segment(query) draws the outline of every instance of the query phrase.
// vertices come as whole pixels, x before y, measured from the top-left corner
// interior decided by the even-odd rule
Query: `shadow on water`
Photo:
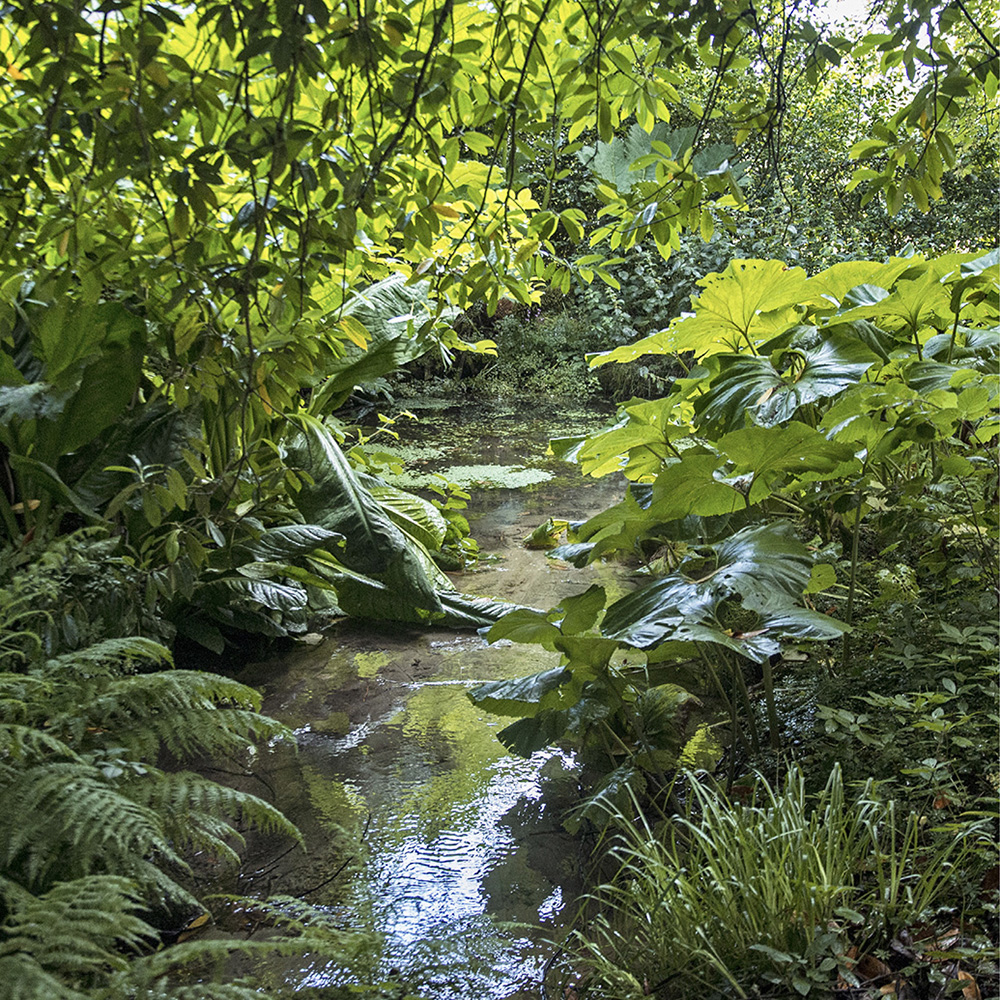
[[[267,840],[254,841],[247,869],[262,872],[250,890],[293,895],[332,909],[349,928],[376,930],[382,945],[370,958],[369,982],[395,978],[432,1000],[538,997],[547,934],[556,934],[581,886],[581,846],[563,831],[560,817],[576,798],[577,776],[573,755],[561,749],[538,752],[529,761],[506,754],[495,733],[508,722],[478,710],[466,692],[483,681],[528,674],[557,664],[558,654],[504,642],[489,647],[478,634],[397,628],[347,621],[309,639],[289,656],[252,666],[242,678],[264,690],[264,710],[294,728],[298,752],[279,748],[261,763],[260,776],[274,791],[275,803],[302,829],[309,850],[269,862]],[[502,558],[454,579],[461,590],[545,608],[597,580],[615,592],[620,588],[608,566],[577,569],[522,548],[520,540],[549,515],[583,518],[621,496],[621,481],[583,481],[576,470],[544,458],[548,434],[602,426],[608,413],[577,414],[573,422],[531,403],[529,419],[517,420],[517,411],[450,411],[398,428],[423,451],[406,468],[425,472],[465,463],[542,469],[551,475],[528,489],[482,489],[470,507],[470,523],[482,549]],[[271,972],[301,987],[343,984],[345,972],[318,957],[313,966]]]

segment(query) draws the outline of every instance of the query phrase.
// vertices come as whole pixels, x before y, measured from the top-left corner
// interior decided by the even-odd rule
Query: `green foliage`
[[[592,900],[597,915],[571,938],[572,962],[581,974],[577,988],[582,996],[632,998],[664,992],[680,997],[829,995],[839,975],[850,985],[860,985],[852,958],[884,945],[900,927],[916,920],[940,901],[947,875],[966,850],[955,835],[935,847],[928,844],[917,815],[899,816],[893,804],[881,801],[871,784],[856,802],[846,797],[839,770],[834,768],[823,792],[810,800],[801,772],[792,770],[779,790],[758,777],[749,804],[733,803],[710,784],[690,773],[686,775],[687,804],[682,813],[656,827],[612,808],[617,834],[609,852],[618,869],[613,880],[595,890]]]
[[[185,762],[244,754],[253,744],[287,737],[285,727],[259,714],[260,694],[226,677],[173,669],[169,652],[151,639],[129,636],[85,643],[89,630],[102,624],[97,616],[67,640],[62,630],[38,634],[59,615],[64,571],[95,544],[90,531],[46,553],[33,570],[23,570],[0,589],[0,792],[6,807],[0,820],[0,974],[6,995],[32,1000],[188,995],[175,977],[205,976],[208,963],[223,963],[236,949],[253,954],[320,948],[346,962],[358,961],[371,947],[367,937],[348,934],[299,901],[252,902],[259,914],[282,932],[263,943],[227,938],[162,947],[161,930],[183,927],[192,915],[208,913],[193,891],[192,864],[211,857],[213,882],[237,871],[244,831],[251,827],[299,841],[298,830],[266,801],[183,769]],[[260,542],[263,553],[289,555],[295,548],[311,551],[316,531],[285,531]],[[196,989],[199,997],[243,998],[257,995],[255,987],[205,982]]]
[[[540,643],[563,654],[563,674],[521,691],[514,682],[471,692],[473,700],[488,699],[492,710],[525,718],[499,734],[502,741],[526,753],[569,732],[581,740],[607,773],[627,762],[660,787],[690,736],[686,712],[674,728],[650,729],[637,709],[646,693],[671,682],[703,700],[709,696],[729,719],[731,781],[738,749],[760,751],[757,700],[763,701],[770,748],[780,752],[784,741],[773,668],[786,646],[842,639],[845,658],[851,653],[848,635],[864,590],[859,577],[861,528],[897,531],[881,544],[910,549],[914,566],[902,573],[958,574],[996,585],[996,569],[985,553],[997,543],[997,522],[984,509],[996,493],[998,468],[991,444],[1000,426],[999,398],[993,338],[1000,309],[994,254],[966,255],[839,263],[811,277],[775,261],[735,261],[721,274],[706,276],[694,310],[644,341],[597,356],[591,363],[628,362],[647,351],[693,354],[697,366],[662,399],[622,403],[616,426],[588,438],[554,441],[552,450],[597,477],[622,469],[631,483],[622,502],[569,528],[568,543],[549,552],[579,565],[614,554],[638,560],[653,579],[603,610],[602,620],[568,628],[559,612],[518,612],[492,628],[488,638]],[[846,595],[846,624],[822,615],[809,604],[822,592]],[[796,537],[790,518],[812,539],[808,547]],[[748,683],[760,680],[763,699],[752,697]],[[915,527],[915,517],[934,524],[930,532]],[[838,543],[846,541],[850,556],[841,561]]]

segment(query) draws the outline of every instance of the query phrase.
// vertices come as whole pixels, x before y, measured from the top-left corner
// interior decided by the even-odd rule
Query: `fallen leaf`
[[[207,911],[194,918],[186,924],[177,937],[177,943],[181,943],[194,937],[210,922],[211,916]]]
[[[963,987],[962,993],[966,1000],[981,1000],[981,993],[973,976],[963,970],[957,971],[957,979],[960,981],[967,981],[967,985]]]

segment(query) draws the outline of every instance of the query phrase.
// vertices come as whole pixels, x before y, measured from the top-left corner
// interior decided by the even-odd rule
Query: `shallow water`
[[[466,692],[483,681],[532,673],[557,664],[557,654],[504,642],[489,647],[478,634],[396,628],[346,621],[311,637],[289,656],[255,665],[240,677],[265,691],[264,711],[295,729],[298,753],[280,748],[260,761],[257,772],[278,805],[302,830],[310,851],[272,859],[267,839],[254,841],[244,890],[294,895],[331,909],[348,929],[375,929],[382,941],[367,957],[369,967],[350,973],[320,958],[305,967],[272,969],[276,976],[305,987],[342,983],[353,975],[375,982],[393,978],[432,999],[539,997],[543,965],[553,952],[543,939],[557,935],[581,886],[582,847],[562,830],[561,818],[576,798],[577,778],[573,756],[561,750],[541,751],[528,760],[506,754],[495,733],[509,722],[478,710]],[[554,477],[532,490],[480,490],[470,507],[470,523],[483,551],[498,553],[500,560],[454,578],[460,590],[547,608],[597,580],[616,593],[620,589],[612,571],[603,566],[576,569],[521,548],[521,539],[550,514],[575,520],[620,497],[622,484],[611,480],[583,482],[573,467],[553,465],[542,452],[553,418],[534,407],[531,421],[508,419],[504,411],[465,413],[465,430],[454,435],[427,464],[468,460],[547,469]],[[426,423],[412,434],[426,443]]]

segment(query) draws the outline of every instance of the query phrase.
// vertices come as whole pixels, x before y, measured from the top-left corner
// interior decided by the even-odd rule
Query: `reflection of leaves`
[[[593,794],[576,807],[564,824],[568,832],[575,835],[583,822],[588,821],[603,828],[615,814],[632,815],[633,803],[645,793],[646,781],[642,771],[630,765],[622,765],[607,774],[597,787]]]

